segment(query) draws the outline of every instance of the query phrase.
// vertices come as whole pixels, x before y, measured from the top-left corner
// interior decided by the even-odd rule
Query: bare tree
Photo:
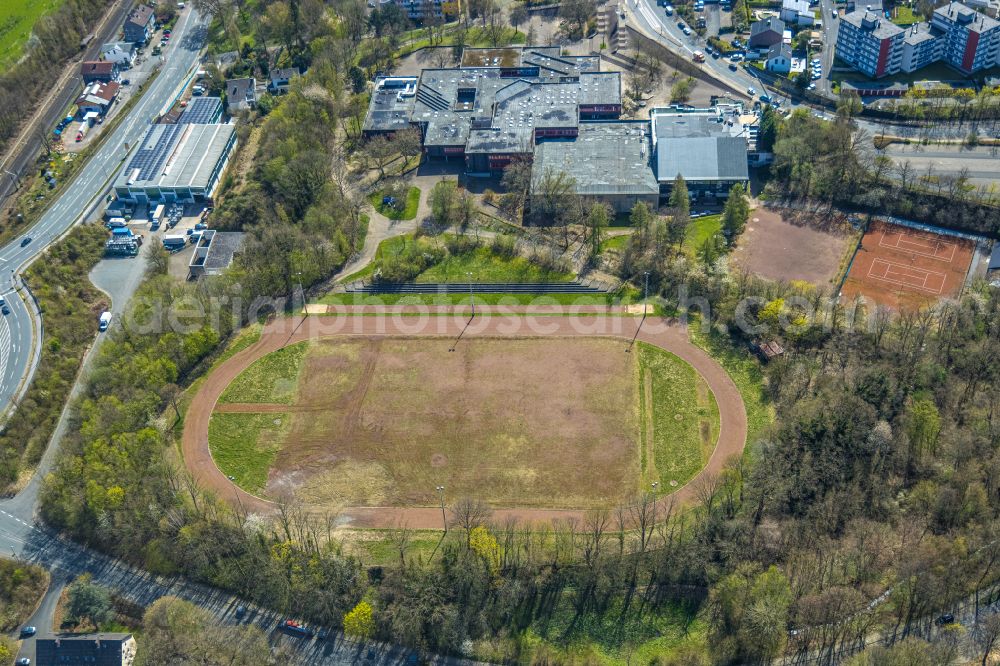
[[[492,511],[486,503],[479,499],[474,499],[466,497],[458,500],[451,509],[452,522],[457,524],[466,532],[467,547],[469,543],[469,535],[474,528],[484,525],[492,513]]]

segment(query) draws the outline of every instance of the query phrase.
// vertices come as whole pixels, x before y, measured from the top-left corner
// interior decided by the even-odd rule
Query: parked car
[[[235,616],[237,620],[241,620],[246,616],[247,610],[246,606],[240,605],[235,610]]]
[[[296,636],[306,638],[311,638],[315,635],[312,630],[296,621],[290,619],[286,619],[279,625],[279,629],[286,633]]]
[[[30,658],[22,657],[15,662],[15,666],[30,666],[31,662]]]
[[[817,86],[816,85],[815,83],[809,83],[806,89],[810,91],[815,90]]]
[[[935,622],[938,626],[942,626],[956,623],[955,622],[955,616],[951,613],[945,613],[938,617]]]
[[[20,633],[20,637],[25,638],[30,637],[35,635],[37,631],[36,627],[28,625],[30,626],[25,626],[21,628]]]

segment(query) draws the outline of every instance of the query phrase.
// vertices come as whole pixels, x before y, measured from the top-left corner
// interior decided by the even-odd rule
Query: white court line
[[[919,236],[895,232],[897,236],[896,242],[892,244],[886,242],[886,232],[882,231],[881,237],[879,241],[879,246],[888,249],[896,249],[913,254],[943,261],[947,263],[951,263],[957,250],[957,245],[951,242],[930,238],[922,238]],[[900,244],[908,239],[912,241],[915,239],[926,240],[934,244],[935,251],[926,250],[922,251],[913,249]],[[951,250],[950,255],[946,258],[937,254],[937,250],[948,246]]]
[[[947,276],[942,273],[921,268],[914,267],[887,261],[876,257],[869,269],[867,277],[899,286],[927,292],[936,295],[942,295]],[[919,285],[888,277],[889,272],[891,268],[902,269],[895,272],[906,275],[908,271],[923,273],[923,282]],[[942,279],[940,288],[936,289],[932,289],[926,286],[927,278],[932,275],[936,275]],[[880,276],[873,273],[875,266],[880,263],[885,266],[884,274]],[[911,276],[915,278],[919,276],[915,275]]]

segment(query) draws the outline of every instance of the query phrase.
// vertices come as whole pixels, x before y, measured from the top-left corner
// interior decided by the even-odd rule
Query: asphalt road
[[[1000,181],[1000,160],[997,149],[992,147],[967,148],[958,146],[929,146],[890,144],[883,153],[898,163],[909,161],[916,176],[926,176],[930,170],[931,175],[948,175],[955,176],[966,170],[971,183],[977,186],[994,184]]]
[[[672,16],[667,16],[663,7],[658,7],[655,0],[630,0],[632,10],[627,19],[630,23],[671,50],[692,60],[693,53],[698,50],[704,51],[707,42],[693,33],[687,37],[677,25],[681,20],[676,13]],[[729,69],[729,61],[723,58],[716,59],[709,56],[702,66],[715,77],[742,91],[752,87],[760,94],[766,90],[761,82],[741,67],[734,72]]]
[[[119,32],[123,21],[133,3],[123,1],[118,3],[95,29],[95,37],[91,44],[82,54],[71,60],[72,74],[66,75],[61,79],[62,85],[52,96],[40,101],[43,108],[37,122],[46,133],[63,117],[65,110],[75,99],[82,88],[82,77],[79,71],[79,62],[96,58],[102,45],[113,40]],[[10,147],[6,158],[0,164],[0,170],[4,173],[0,179],[0,200],[12,193],[19,176],[34,162],[41,148],[41,135],[32,129],[27,130],[21,141]]]
[[[206,24],[191,8],[182,12],[174,32],[175,37],[165,51],[161,73],[149,86],[128,117],[119,124],[59,197],[24,235],[0,249],[0,295],[6,299],[11,313],[0,318],[0,413],[9,407],[23,377],[29,380],[34,370],[32,337],[35,333],[22,292],[14,292],[14,280],[18,271],[85,216],[92,204],[98,203],[110,186],[109,182],[124,159],[128,150],[141,138],[151,120],[171,104],[199,57],[207,33]],[[22,244],[22,240],[30,237],[30,243]]]

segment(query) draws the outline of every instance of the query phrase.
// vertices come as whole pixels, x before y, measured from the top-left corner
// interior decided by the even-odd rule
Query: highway
[[[198,61],[207,33],[207,24],[191,8],[181,12],[171,45],[165,49],[160,74],[149,86],[128,117],[118,125],[58,198],[26,233],[0,249],[0,294],[8,303],[10,315],[0,317],[0,413],[5,412],[19,396],[18,391],[24,378],[26,386],[34,372],[41,333],[33,324],[26,298],[18,273],[75,224],[83,220],[92,205],[103,197],[128,151],[142,136],[151,120],[169,105],[180,90],[185,79]]]

